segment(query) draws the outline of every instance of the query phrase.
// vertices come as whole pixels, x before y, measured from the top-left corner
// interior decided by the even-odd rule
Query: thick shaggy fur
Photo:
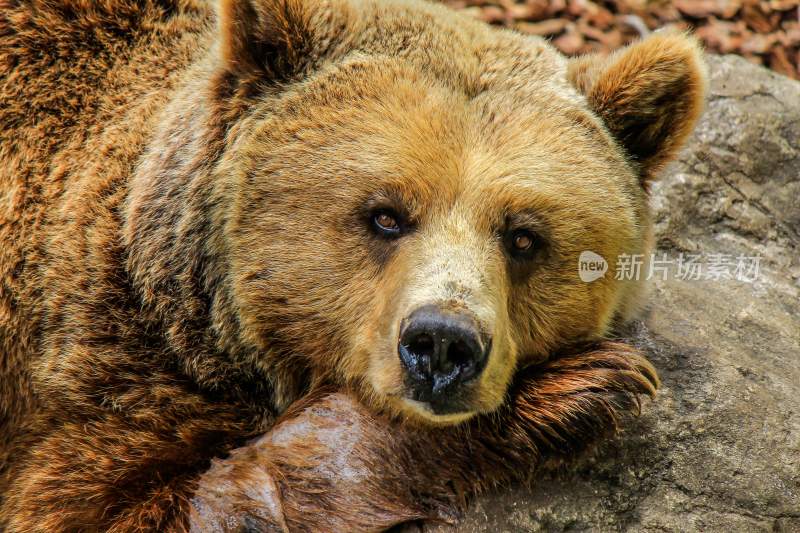
[[[254,523],[287,529],[372,530],[413,518],[444,518],[475,490],[527,476],[543,459],[563,460],[594,442],[657,383],[653,369],[634,349],[600,340],[636,308],[638,284],[607,277],[587,285],[576,278],[577,256],[585,249],[610,257],[647,251],[649,230],[645,186],[684,141],[700,111],[705,79],[695,41],[681,34],[658,35],[608,59],[584,58],[569,63],[542,41],[487,27],[435,5],[411,1],[224,0],[218,9],[195,0],[0,0],[0,437],[0,529],[8,531],[223,529]],[[464,415],[443,418],[408,400],[396,348],[399,325],[412,309],[433,301],[466,311],[494,338],[486,369],[463,395]],[[530,263],[508,261],[497,234],[522,222],[536,228],[541,249]],[[394,242],[381,241],[368,231],[365,212],[386,204],[403,213],[414,231]],[[323,436],[351,426],[352,453],[342,460]],[[344,471],[369,481],[351,485]]]

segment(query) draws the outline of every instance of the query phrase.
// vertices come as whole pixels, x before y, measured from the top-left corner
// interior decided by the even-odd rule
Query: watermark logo
[[[709,281],[732,280],[747,283],[752,283],[760,280],[760,256],[750,256],[715,253],[705,255],[680,253],[677,257],[670,258],[665,254],[646,256],[642,254],[622,254],[616,258],[614,280],[625,280],[658,279],[665,281],[670,278],[685,281]],[[593,251],[583,251],[579,257],[579,276],[582,281],[589,283],[603,277],[609,269],[609,265],[603,257]]]
[[[580,254],[578,263],[580,279],[584,282],[590,283],[604,276],[609,267],[607,261],[600,255],[591,251],[584,251]]]

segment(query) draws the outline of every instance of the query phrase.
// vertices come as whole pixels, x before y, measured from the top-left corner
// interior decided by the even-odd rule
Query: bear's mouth
[[[477,411],[467,406],[465,401],[462,407],[437,407],[435,403],[418,401],[404,396],[400,400],[407,411],[413,412],[416,416],[437,424],[449,425],[462,422],[477,414]]]
[[[471,392],[461,387],[450,392],[446,392],[433,394],[428,390],[411,387],[407,387],[409,393],[406,399],[417,404],[431,413],[438,416],[460,414],[468,414],[474,411],[472,404],[468,398],[472,396]]]

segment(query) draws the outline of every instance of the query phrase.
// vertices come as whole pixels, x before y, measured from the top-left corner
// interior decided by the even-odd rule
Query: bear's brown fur
[[[650,242],[646,186],[687,137],[702,107],[705,78],[696,42],[681,34],[659,34],[607,58],[565,59],[541,40],[493,29],[436,5],[410,0],[223,0],[216,9],[200,0],[0,0],[0,529],[8,531],[112,530],[258,527],[318,530],[375,529],[413,518],[444,518],[475,490],[527,476],[541,461],[566,459],[615,426],[618,415],[636,405],[636,394],[653,392],[655,373],[634,349],[602,339],[637,308],[639,283],[605,277],[589,285],[577,279],[577,254],[590,249],[607,258],[647,251]],[[408,397],[397,350],[398,328],[413,307],[433,303],[468,314],[492,340],[486,368],[461,394],[458,412],[441,414]],[[396,240],[379,239],[369,228],[371,210],[392,207],[409,230]],[[508,256],[504,234],[516,226],[535,230],[534,254],[522,262]],[[331,443],[335,427],[350,428],[351,455],[343,459]],[[211,462],[266,431],[267,435],[208,467]]]

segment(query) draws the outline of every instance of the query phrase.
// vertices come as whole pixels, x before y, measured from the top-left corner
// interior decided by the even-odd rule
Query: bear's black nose
[[[484,368],[489,350],[489,342],[483,342],[476,322],[469,315],[444,311],[435,306],[424,306],[413,312],[404,322],[398,349],[401,360],[407,371],[412,392],[415,400],[434,404],[451,403],[446,396],[457,391],[458,386],[478,376]]]

